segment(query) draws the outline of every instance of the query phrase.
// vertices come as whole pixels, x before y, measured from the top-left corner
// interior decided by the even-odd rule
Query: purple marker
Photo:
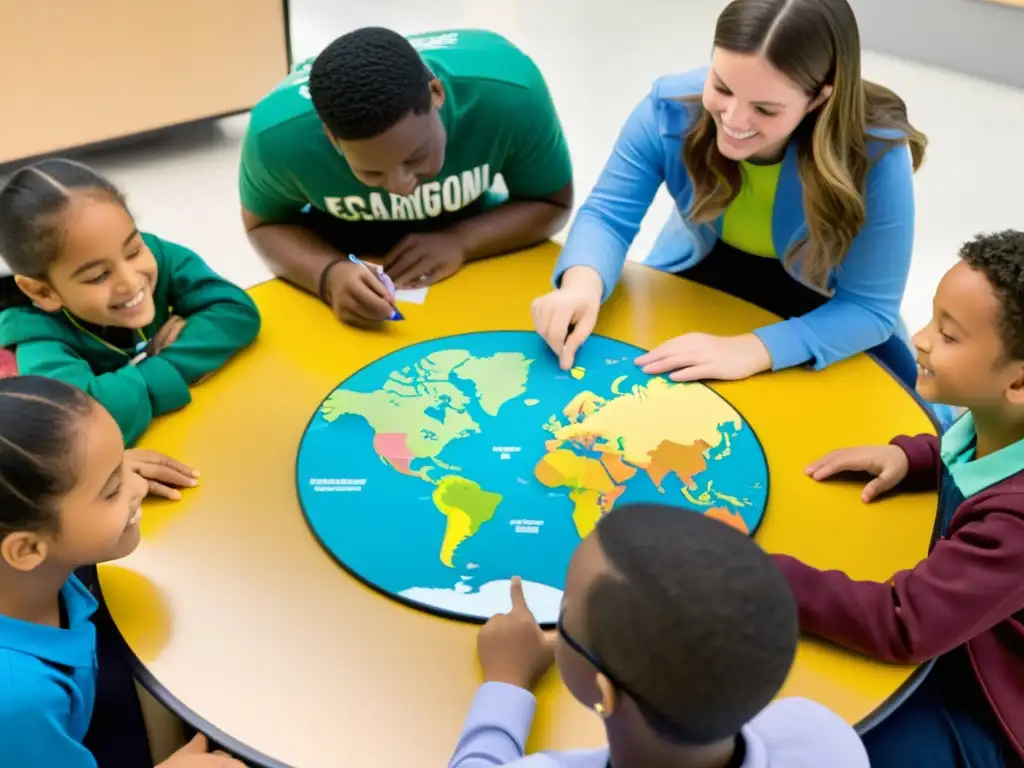
[[[362,266],[373,273],[384,286],[391,300],[394,301],[396,290],[392,280],[387,276],[382,267],[369,264],[361,260],[351,253],[347,258],[354,263]],[[388,319],[392,321],[404,320],[404,316],[395,308]]]

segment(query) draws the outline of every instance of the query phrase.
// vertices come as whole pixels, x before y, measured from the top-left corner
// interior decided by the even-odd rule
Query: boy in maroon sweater
[[[807,469],[816,481],[850,470],[874,474],[861,495],[866,503],[887,490],[939,489],[939,538],[929,556],[910,570],[898,572],[886,583],[854,581],[839,571],[820,571],[788,556],[775,556],[797,599],[802,629],[869,656],[898,664],[937,660],[924,682],[891,716],[863,737],[873,768],[1005,768],[1024,765],[1024,233],[1011,231],[976,238],[961,248],[961,261],[945,275],[936,292],[931,323],[914,337],[919,366],[917,392],[927,400],[969,408],[941,439],[931,435],[895,438],[890,445],[836,450]]]

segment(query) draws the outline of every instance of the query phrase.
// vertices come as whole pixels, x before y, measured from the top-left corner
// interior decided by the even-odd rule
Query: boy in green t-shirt
[[[390,317],[392,300],[373,272],[348,259],[348,254],[377,258],[398,287],[424,286],[449,277],[466,262],[519,249],[545,240],[564,226],[572,206],[572,166],[562,129],[541,72],[527,56],[498,34],[474,30],[449,31],[405,38],[387,29],[365,28],[341,36],[313,60],[300,63],[290,76],[254,108],[239,171],[244,222],[254,246],[277,275],[322,298],[343,321],[366,327]],[[490,188],[500,172],[508,191],[508,199],[499,198]]]

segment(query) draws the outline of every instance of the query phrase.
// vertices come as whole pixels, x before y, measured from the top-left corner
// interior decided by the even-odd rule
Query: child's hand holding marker
[[[394,304],[396,293],[396,287],[392,281],[381,266],[367,263],[356,257],[355,255],[349,254],[348,258],[352,262],[359,265],[373,273],[386,289],[390,301]],[[404,317],[397,308],[393,307],[392,312],[388,319],[392,321],[404,320]]]
[[[362,328],[375,328],[383,321],[404,319],[395,306],[396,288],[378,266],[364,262],[353,255],[329,262],[320,275],[319,295],[339,319],[348,324]]]

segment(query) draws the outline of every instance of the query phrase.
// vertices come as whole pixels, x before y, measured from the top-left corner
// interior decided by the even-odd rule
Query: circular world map
[[[542,340],[534,332],[476,332],[424,342],[394,352],[355,373],[327,396],[307,426],[297,456],[298,493],[304,513],[320,544],[348,571],[387,595],[425,610],[475,622],[510,609],[510,579],[520,575],[528,604],[542,625],[556,622],[567,566],[574,549],[607,511],[624,502],[659,502],[711,516],[752,535],[764,513],[769,488],[765,455],[752,429],[729,403],[704,384],[679,384],[642,374],[633,361],[644,350],[600,336],[589,338],[571,371],[562,371]]]

